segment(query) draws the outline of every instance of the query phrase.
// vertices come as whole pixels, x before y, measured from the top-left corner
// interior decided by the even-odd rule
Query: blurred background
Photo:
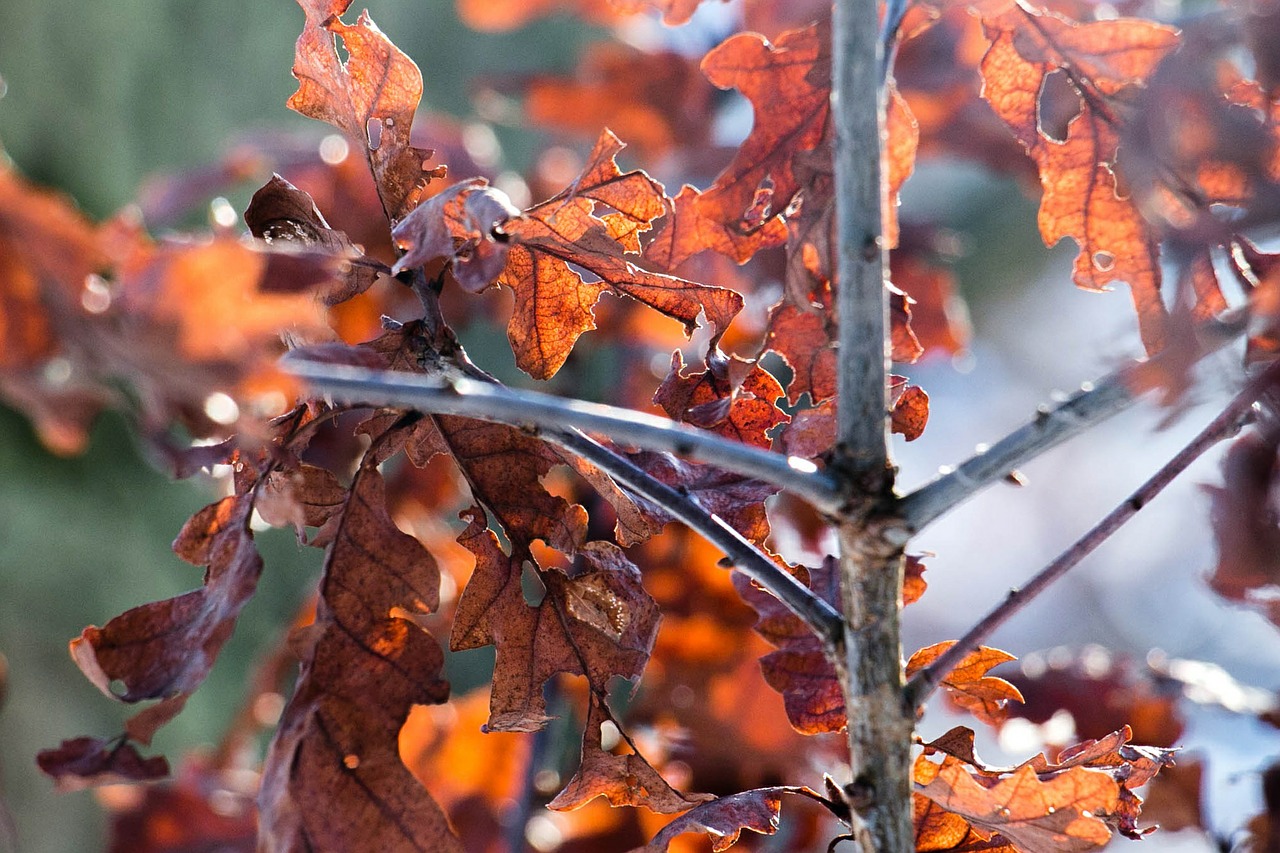
[[[124,0],[106,5],[53,0],[3,0],[7,23],[0,33],[0,144],[26,177],[69,193],[94,218],[108,217],[146,192],[160,193],[164,176],[235,162],[235,152],[267,144],[314,149],[329,130],[284,108],[296,85],[289,72],[303,13],[291,3]],[[8,662],[7,695],[0,711],[0,769],[22,852],[102,849],[105,820],[91,793],[58,795],[34,766],[33,753],[74,735],[116,732],[125,713],[83,679],[65,652],[67,640],[131,606],[198,586],[199,571],[174,557],[167,546],[190,513],[215,497],[211,485],[169,482],[133,444],[123,418],[101,418],[84,455],[61,459],[45,452],[22,417],[3,410],[0,428],[0,652]],[[931,420],[923,439],[896,447],[903,489],[912,488],[1028,419],[1039,405],[1141,352],[1127,293],[1085,294],[1068,283],[1072,246],[1045,250],[1035,230],[1035,204],[1015,180],[948,160],[924,161],[904,190],[902,214],[944,229],[954,250],[950,261],[971,318],[974,338],[964,354],[930,356],[903,371],[931,394]],[[1229,607],[1206,590],[1200,578],[1214,563],[1203,484],[1217,482],[1216,452],[1202,460],[1092,558],[993,638],[991,644],[1036,661],[1081,662],[1095,643],[1138,665],[1164,656],[1214,662],[1235,684],[1271,691],[1280,685],[1280,632],[1253,613]],[[1123,499],[1210,418],[1240,380],[1237,352],[1206,360],[1198,387],[1176,412],[1145,404],[1026,467],[1027,487],[995,486],[922,534],[912,549],[927,552],[929,592],[906,613],[906,651],[955,636]],[[368,4],[372,18],[424,70],[424,108],[456,119],[470,155],[498,157],[493,170],[522,173],[551,140],[585,149],[591,141],[530,129],[502,82],[535,71],[568,74],[600,30],[559,15],[501,34],[479,34],[460,23],[450,0],[379,0]],[[215,740],[237,709],[254,662],[268,652],[314,583],[321,555],[299,548],[287,530],[259,535],[268,569],[206,685],[157,739],[156,750],[172,757]],[[1224,836],[1260,808],[1259,773],[1280,750],[1277,732],[1216,702],[1190,708],[1182,746],[1208,757],[1206,791],[1214,829]],[[626,38],[701,53],[733,29],[738,6],[711,3],[685,30],[667,30],[648,18],[626,24]],[[727,95],[719,104],[718,141],[730,144],[749,130],[751,110]],[[1204,834],[1194,830],[1147,839],[1146,849],[1212,850]],[[508,379],[511,359],[499,334],[488,347],[469,342],[477,361]],[[983,731],[980,749],[989,762],[1028,752],[1013,730],[1002,743]],[[922,724],[925,738],[939,735],[957,721],[938,708]],[[256,184],[252,180],[218,190],[240,211]]]

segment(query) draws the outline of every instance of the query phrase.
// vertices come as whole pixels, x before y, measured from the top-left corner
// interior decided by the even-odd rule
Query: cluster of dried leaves
[[[0,394],[29,413],[50,448],[74,453],[103,406],[126,406],[180,476],[229,465],[231,493],[192,516],[173,544],[178,556],[206,570],[201,589],[133,609],[72,641],[73,659],[104,695],[129,704],[152,700],[116,738],[77,738],[39,756],[62,787],[163,778],[168,764],[139,752],[203,682],[263,571],[251,520],[295,528],[300,542],[326,552],[317,598],[246,705],[260,708],[295,655],[301,668],[261,767],[229,746],[116,809],[116,849],[160,850],[216,841],[234,849],[406,850],[499,850],[532,804],[548,803],[557,850],[686,850],[681,833],[703,833],[722,851],[745,831],[774,834],[783,793],[798,798],[791,845],[821,844],[857,818],[840,789],[779,785],[840,764],[844,700],[822,643],[769,593],[716,565],[719,554],[591,465],[521,429],[464,418],[336,405],[307,397],[274,367],[279,356],[493,381],[469,361],[454,331],[509,309],[506,331],[519,368],[538,380],[579,371],[582,346],[618,360],[610,402],[646,409],[754,446],[823,462],[833,443],[836,388],[829,31],[824,4],[746,3],[747,27],[694,61],[613,46],[588,55],[575,78],[525,80],[529,116],[546,126],[596,139],[572,181],[523,211],[483,176],[450,182],[413,129],[424,84],[419,70],[367,17],[343,22],[350,0],[299,0],[307,18],[296,48],[294,110],[335,126],[352,154],[297,164],[261,187],[244,215],[249,233],[157,241],[127,217],[98,225],[5,167],[0,182]],[[967,338],[936,237],[926,225],[898,228],[895,201],[919,154],[972,158],[1040,184],[1043,239],[1076,241],[1075,283],[1091,290],[1128,285],[1148,351],[1175,348],[1195,322],[1227,311],[1226,287],[1255,308],[1250,360],[1274,355],[1280,264],[1236,232],[1273,216],[1278,176],[1275,60],[1258,53],[1256,82],[1234,65],[1241,31],[1265,47],[1278,16],[1211,17],[1184,32],[1136,18],[1098,19],[1084,0],[981,0],[909,8],[889,91],[886,234],[893,246],[892,358],[907,366],[930,350],[961,351]],[[1170,762],[1168,727],[1138,748],[1123,720],[1084,743],[1004,769],[979,761],[966,727],[926,744],[914,770],[918,850],[1096,850],[1116,831],[1137,837],[1140,787]],[[782,564],[819,596],[838,606],[838,584],[822,518],[789,497],[765,512],[778,488],[661,453],[611,448],[768,548],[772,523],[797,531],[813,566]],[[1234,599],[1272,592],[1280,580],[1273,486],[1280,433],[1269,421],[1233,449],[1217,511],[1224,555],[1213,584]],[[565,7],[604,21],[654,7],[670,25],[686,21],[698,2],[460,3],[464,19],[492,29]],[[954,705],[998,726],[1021,691],[987,671],[1012,657],[982,647],[943,682]],[[716,88],[738,90],[755,110],[750,136],[720,159],[708,144]],[[677,191],[616,163],[625,139],[648,155],[680,156],[710,183]],[[491,690],[453,698],[445,674],[444,634],[451,651],[495,647]],[[912,441],[928,422],[928,394],[895,375],[892,428]],[[551,752],[548,722],[565,714],[582,722],[580,761],[568,768]],[[664,378],[652,376],[653,353],[701,327],[702,364],[688,365],[677,348]],[[905,603],[925,593],[922,563],[910,561]],[[180,814],[182,842],[151,834],[158,821]],[[247,714],[227,741],[239,743],[271,716]],[[939,656],[943,643],[914,653],[909,673]],[[1162,267],[1178,274],[1162,296]],[[646,675],[639,693],[617,689]]]

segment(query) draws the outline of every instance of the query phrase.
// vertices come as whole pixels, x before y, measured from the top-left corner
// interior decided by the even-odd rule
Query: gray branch
[[[839,319],[838,366],[837,463],[850,477],[849,489],[877,489],[886,481],[888,466],[886,377],[888,370],[888,304],[886,290],[888,248],[883,237],[882,215],[885,193],[882,171],[885,97],[880,84],[881,51],[876,26],[876,4],[870,0],[835,3],[833,31],[833,83],[831,103],[834,132],[834,168],[837,242],[836,261],[837,310]]]
[[[1280,379],[1280,361],[1256,378],[1225,407],[1223,411],[1136,491],[1052,562],[1021,587],[1012,590],[1006,598],[941,656],[914,676],[907,686],[905,694],[912,708],[924,701],[956,666],[998,628],[1105,541],[1146,505],[1193,462],[1218,442],[1236,433],[1253,403]]]
[[[1081,390],[1056,407],[1041,407],[1034,419],[955,468],[903,497],[899,502],[899,511],[910,528],[917,531],[991,483],[1008,475],[1020,465],[1127,408],[1145,391],[1158,385],[1148,377],[1159,371],[1163,362],[1178,355],[1174,353],[1131,363],[1094,383],[1084,385]],[[1217,350],[1244,333],[1244,320],[1233,318],[1228,321],[1214,321],[1200,329],[1198,358]]]
[[[715,464],[730,447],[735,465],[724,465],[728,470],[758,477],[761,470],[775,476],[782,467],[790,480],[811,489],[809,482],[795,479],[812,476],[825,483],[825,475],[797,470],[783,457],[760,451],[644,414],[512,389],[465,377],[443,378],[290,359],[283,363],[288,370],[308,381],[315,389],[352,402],[471,417],[521,427],[532,426],[541,438],[559,445],[592,463],[622,486],[658,506],[723,551],[734,566],[781,601],[828,645],[841,641],[844,621],[836,611],[720,518],[704,509],[693,497],[667,485],[575,428],[580,426],[655,450],[677,450]],[[753,457],[771,457],[766,468]],[[834,501],[833,488],[824,493],[830,503]],[[751,458],[754,463],[741,463],[740,458]],[[749,450],[753,453],[738,455],[738,450]]]
[[[829,514],[838,513],[842,503],[832,478],[808,460],[777,454],[646,413],[507,387],[463,377],[439,377],[287,358],[283,363],[284,368],[304,379],[319,392],[370,405],[412,408],[431,413],[459,415],[512,425],[557,430],[572,427],[645,449],[669,452],[779,486]]]
[[[624,487],[658,506],[723,551],[733,566],[775,596],[809,627],[829,647],[842,640],[844,619],[834,609],[793,576],[784,570],[722,519],[703,508],[694,497],[657,480],[634,464],[577,430],[543,429],[540,437],[558,444],[595,465]]]

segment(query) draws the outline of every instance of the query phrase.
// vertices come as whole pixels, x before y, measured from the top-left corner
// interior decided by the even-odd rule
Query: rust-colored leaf
[[[1112,282],[1125,281],[1132,291],[1144,343],[1150,353],[1160,349],[1165,340],[1165,309],[1160,296],[1159,255],[1155,236],[1117,177],[1116,165],[1122,92],[1140,84],[1178,43],[1175,29],[1140,20],[1120,19],[1082,24],[1021,4],[1009,4],[997,14],[984,15],[983,20],[991,45],[982,62],[983,96],[1014,133],[1038,166],[1043,192],[1039,216],[1040,233],[1049,246],[1069,236],[1080,246],[1072,278],[1079,287],[1104,291]],[[1074,115],[1059,132],[1044,123],[1045,86],[1064,81],[1077,104]]]
[[[208,567],[204,587],[177,597],[136,607],[109,621],[104,627],[89,626],[70,645],[70,654],[87,678],[107,696],[129,703],[158,698],[164,701],[136,716],[129,726],[132,739],[148,744],[155,730],[180,710],[187,698],[203,683],[224,643],[230,637],[239,613],[253,593],[263,566],[248,526],[253,504],[251,497],[233,495],[198,511],[186,524],[174,544],[175,553],[187,561]],[[112,681],[120,682],[120,692],[112,691]]]
[[[715,351],[710,354],[704,371],[685,374],[682,355],[678,349],[673,353],[670,371],[655,394],[653,402],[662,407],[673,420],[686,422],[736,440],[766,449],[771,446],[772,440],[768,433],[776,427],[789,421],[789,417],[777,407],[777,402],[784,394],[782,387],[772,375],[757,363],[752,363]]]
[[[815,25],[781,34],[774,44],[754,32],[736,34],[706,54],[702,63],[703,73],[720,89],[737,89],[750,100],[755,111],[755,125],[729,165],[720,173],[713,185],[696,200],[700,215],[747,235],[768,221],[768,215],[762,216],[757,192],[767,190],[770,197],[768,210],[777,214],[786,209],[800,186],[792,159],[797,153],[816,149],[826,136],[829,110],[830,68],[830,42],[827,25]]]
[[[734,583],[742,597],[760,615],[754,629],[778,650],[761,657],[760,665],[768,684],[782,694],[789,721],[796,730],[805,734],[841,731],[846,725],[846,709],[838,677],[820,641],[806,625],[779,601],[740,574],[734,573]],[[795,570],[813,591],[827,603],[840,608],[839,574],[835,559],[829,557],[820,567]]]
[[[622,754],[605,749],[602,742],[602,727],[605,722],[617,723],[601,699],[593,693],[590,697],[587,724],[583,735],[580,767],[565,787],[547,806],[553,810],[569,810],[579,808],[595,797],[604,797],[611,806],[644,806],[657,813],[668,814],[683,812],[714,797],[701,794],[685,795],[672,788],[643,756],[629,747]]]
[[[371,849],[394,851],[462,851],[440,808],[404,765],[398,750],[398,735],[413,705],[442,703],[448,696],[448,683],[442,679],[443,655],[435,640],[417,621],[435,609],[439,600],[439,572],[433,559],[416,540],[397,529],[388,516],[375,454],[367,454],[353,481],[332,546],[328,550],[315,624],[303,630],[304,655],[299,683],[285,711],[267,758],[259,799],[263,845],[272,850]]]
[[[929,398],[926,392],[918,386],[906,384],[905,378],[892,376],[890,390],[893,401],[891,412],[891,429],[893,433],[902,434],[907,441],[913,441],[923,433],[929,417]]]
[[[1023,697],[1017,688],[1003,678],[986,675],[987,671],[996,666],[1017,659],[1006,652],[988,647],[980,647],[965,656],[953,670],[940,682],[947,690],[949,698],[985,722],[996,725],[1002,722],[1007,713],[1005,707],[1009,700],[1023,702]],[[946,641],[917,650],[906,663],[906,672],[908,677],[932,663],[956,642]]]
[[[452,185],[415,209],[392,230],[395,241],[406,253],[394,266],[393,273],[421,265],[436,258],[451,260],[454,275],[460,285],[470,292],[477,293],[488,287],[504,269],[507,257],[506,237],[501,231],[503,224],[520,214],[504,193],[489,186],[484,179],[478,178]]]
[[[766,346],[784,358],[795,374],[787,389],[788,402],[795,405],[803,394],[809,393],[812,403],[817,404],[836,396],[836,354],[831,342],[832,331],[828,328],[828,317],[814,305],[801,308],[784,299],[770,310]]]
[[[355,150],[366,153],[387,216],[396,221],[419,203],[428,180],[443,176],[443,169],[427,169],[423,164],[432,154],[410,145],[410,131],[422,92],[422,75],[414,62],[390,42],[364,11],[353,25],[346,24],[340,17],[351,4],[351,0],[298,0],[306,15],[304,29],[297,41],[293,73],[300,86],[287,102],[290,108],[302,114],[331,124],[342,130]],[[347,54],[345,62],[337,51],[338,39]]]
[[[704,832],[711,840],[711,849],[717,853],[727,850],[737,842],[743,830],[747,830],[764,835],[773,835],[778,829],[782,795],[788,789],[776,788],[763,788],[724,797],[703,804],[672,821],[647,844],[630,853],[666,853],[676,837],[687,832]]]
[[[1212,504],[1211,516],[1218,552],[1218,562],[1208,582],[1217,593],[1233,601],[1248,602],[1258,591],[1273,589],[1280,584],[1280,527],[1273,498],[1273,489],[1277,474],[1280,437],[1274,430],[1267,434],[1253,429],[1234,440],[1223,462],[1223,486],[1211,488]],[[1280,625],[1280,611],[1264,604],[1264,611],[1273,623]]]
[[[671,209],[653,238],[644,248],[644,257],[661,268],[672,270],[694,255],[707,250],[715,251],[741,264],[751,259],[757,251],[784,244],[788,233],[785,223],[769,200],[768,210],[759,209],[763,196],[759,192],[754,200],[752,218],[762,220],[746,232],[734,224],[729,224],[703,213],[700,204],[701,192],[686,183],[671,203]]]
[[[604,695],[613,676],[638,679],[652,647],[659,618],[657,606],[640,585],[639,572],[614,544],[589,542],[577,551],[586,566],[571,577],[558,569],[539,567],[528,549],[528,540],[513,539],[513,554],[507,555],[486,525],[485,513],[475,506],[463,515],[470,522],[458,541],[475,555],[477,567],[457,606],[450,645],[456,651],[493,644],[497,651],[488,728],[497,731],[526,731],[541,728],[548,718],[542,688],[546,680],[560,671],[585,676],[594,692]],[[543,587],[543,597],[536,605],[528,602],[521,585],[527,565]]]
[[[1024,766],[989,788],[979,784],[959,760],[947,757],[932,780],[918,787],[919,793],[982,830],[999,833],[1025,853],[1051,853],[1055,851],[1086,851],[1100,848],[1110,840],[1111,832],[1105,823],[1094,815],[1113,813],[1119,804],[1119,787],[1106,773],[1081,767],[1072,767],[1043,782],[1031,768]]]
[[[764,482],[728,472],[711,465],[689,462],[665,453],[641,451],[625,454],[636,464],[662,482],[692,494],[703,508],[723,519],[750,541],[762,543],[769,534],[769,524],[764,505],[764,500],[778,492],[778,487]],[[661,512],[661,518],[670,519],[666,512]]]
[[[276,174],[255,192],[244,214],[245,221],[254,236],[273,246],[296,248],[305,259],[314,261],[318,267],[331,275],[337,285],[323,296],[326,305],[337,304],[366,291],[387,267],[366,257],[343,232],[331,228],[309,195]]]
[[[73,791],[96,785],[157,780],[169,775],[169,765],[163,757],[144,758],[130,742],[120,739],[106,741],[99,738],[82,737],[64,741],[58,748],[40,751],[36,761],[42,771],[53,777],[60,792]]]

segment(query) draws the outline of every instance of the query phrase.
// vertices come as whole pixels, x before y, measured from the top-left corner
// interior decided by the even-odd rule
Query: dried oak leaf
[[[784,391],[776,379],[757,362],[750,362],[715,351],[709,354],[704,371],[685,374],[682,353],[677,349],[673,354],[669,373],[655,393],[653,400],[674,420],[691,424],[729,438],[766,449],[773,443],[769,431],[791,419],[777,407],[777,400],[784,396]]]
[[[320,264],[328,262],[337,285],[323,295],[323,301],[329,305],[340,303],[369,289],[379,274],[389,271],[381,263],[365,257],[363,251],[354,245],[345,233],[331,228],[309,195],[275,173],[270,180],[255,192],[244,214],[244,220],[254,236],[278,248],[286,246],[297,249],[299,254]]]
[[[602,744],[602,725],[607,721],[617,723],[599,696],[593,693],[590,698],[588,717],[582,740],[581,764],[563,790],[548,804],[548,808],[565,811],[579,808],[596,797],[604,797],[613,807],[642,805],[657,813],[668,814],[683,812],[715,797],[704,794],[685,795],[671,787],[638,751],[633,750],[620,754],[605,750]]]
[[[1107,773],[1082,767],[1073,767],[1042,781],[1031,767],[1024,766],[989,787],[979,783],[960,760],[947,756],[940,767],[922,758],[916,764],[917,792],[947,811],[958,815],[983,833],[999,833],[1024,853],[1058,853],[1063,850],[1081,853],[1102,847],[1110,840],[1111,830],[1096,815],[1114,813],[1119,803],[1119,787]],[[933,766],[934,770],[925,770],[921,764]]]
[[[624,145],[607,129],[597,142],[582,173],[560,194],[527,210],[523,216],[511,217],[509,203],[493,204],[496,191],[475,183],[458,192],[463,197],[479,191],[490,197],[479,207],[467,211],[470,216],[446,220],[455,243],[484,245],[484,270],[506,258],[495,280],[515,292],[515,308],[508,326],[508,336],[519,367],[537,379],[548,379],[558,371],[581,334],[595,327],[593,308],[604,291],[627,296],[681,322],[689,335],[703,312],[719,338],[743,304],[741,296],[729,290],[642,270],[626,258],[640,251],[639,235],[667,210],[663,187],[641,171],[621,173],[614,159]],[[430,253],[439,252],[444,242],[428,234],[436,219],[425,216],[397,231],[396,240],[417,258],[416,246],[430,246]],[[494,236],[493,244],[475,241],[477,232]],[[472,273],[468,279],[480,289],[487,284]],[[476,222],[478,212],[492,221]]]
[[[252,799],[257,780],[251,775],[252,788],[245,784],[245,774],[209,766],[198,759],[186,758],[172,781],[133,788],[129,797],[101,797],[110,821],[108,853],[173,853],[177,851],[216,850],[226,853],[248,853],[257,849],[257,813]]]
[[[800,187],[792,159],[795,154],[817,148],[826,137],[830,95],[830,52],[829,25],[818,24],[784,33],[773,44],[756,33],[738,33],[708,52],[702,62],[703,73],[720,89],[736,88],[752,103],[756,119],[751,132],[730,163],[696,201],[699,214],[746,235],[764,224],[757,192],[768,190],[770,211],[777,213],[785,210]]]
[[[778,786],[747,791],[713,800],[698,806],[670,822],[647,844],[629,853],[666,853],[676,836],[690,832],[702,832],[709,837],[712,850],[720,853],[735,845],[744,829],[763,835],[772,835],[778,831],[782,793],[793,793],[815,796],[809,789]]]
[[[889,392],[892,401],[891,416],[891,432],[903,435],[906,441],[912,441],[920,437],[926,426],[929,414],[929,396],[920,386],[908,385],[905,377],[891,376]]]
[[[303,659],[298,685],[285,711],[267,757],[259,798],[262,845],[269,850],[372,849],[395,851],[462,851],[441,809],[403,764],[398,747],[398,736],[413,705],[438,704],[448,700],[448,684],[443,678],[443,652],[418,621],[439,606],[439,571],[430,554],[416,540],[400,531],[388,517],[376,453],[367,453],[357,472],[326,559],[315,623],[302,631]]]
[[[1125,18],[1081,24],[1024,4],[1000,4],[998,12],[982,15],[990,46],[981,66],[984,98],[1009,126],[1037,165],[1043,190],[1039,216],[1040,234],[1050,246],[1069,236],[1080,246],[1072,279],[1082,288],[1105,291],[1113,281],[1126,281],[1130,287],[1144,344],[1150,353],[1159,350],[1165,342],[1166,310],[1160,296],[1159,252],[1156,237],[1118,178],[1116,168],[1123,95],[1151,75],[1159,62],[1177,46],[1178,34],[1174,29],[1146,21]],[[1044,114],[1046,85],[1066,82],[1078,110],[1056,137]]]
[[[478,293],[491,285],[505,267],[507,258],[507,237],[501,231],[502,225],[510,219],[521,215],[502,191],[490,187],[484,178],[474,178],[449,187],[416,208],[393,229],[392,235],[398,246],[406,251],[393,268],[394,273],[422,265],[436,258],[449,259],[457,282],[469,292]]]
[[[769,524],[764,505],[764,500],[780,491],[777,486],[729,472],[711,465],[685,461],[670,454],[647,451],[624,452],[631,461],[662,482],[693,495],[704,509],[718,516],[749,540],[761,544],[769,534]],[[672,518],[655,506],[664,522]]]
[[[778,650],[761,657],[760,664],[766,682],[783,696],[788,719],[795,729],[804,734],[841,731],[847,724],[845,704],[838,677],[822,643],[805,624],[780,602],[740,574],[735,573],[732,578],[742,598],[760,615],[754,629]],[[838,609],[840,605],[839,574],[835,559],[829,556],[821,567],[794,569],[815,594]]]
[[[981,646],[966,656],[941,682],[949,698],[981,720],[993,725],[1001,723],[1007,714],[1006,707],[1009,700],[1023,702],[1023,697],[1016,687],[1002,678],[986,675],[987,671],[996,666],[1017,659],[1008,653],[998,649]],[[908,678],[937,659],[956,642],[946,641],[917,650],[906,663],[906,674]]]
[[[800,307],[788,300],[782,300],[770,310],[765,346],[782,357],[793,370],[793,378],[787,388],[788,402],[795,405],[803,394],[808,393],[814,405],[836,396],[836,353],[831,341],[832,330],[828,328],[829,317],[815,305]]]
[[[443,168],[427,169],[423,164],[433,153],[412,147],[409,135],[422,92],[422,74],[412,60],[391,43],[364,11],[353,26],[340,20],[352,0],[298,0],[307,20],[296,44],[293,72],[300,88],[289,98],[287,106],[299,113],[332,124],[344,132],[355,149],[366,153],[386,214],[395,222],[419,203],[428,180],[443,176]],[[344,62],[336,48],[339,39],[348,57]]]
[[[274,527],[293,526],[300,544],[310,544],[317,547],[326,547],[331,540],[334,524],[339,517],[346,501],[346,491],[332,472],[322,468],[304,464],[293,468],[272,470],[265,478],[255,506],[264,521]],[[308,543],[306,527],[320,528],[314,538]]]
[[[59,791],[66,792],[80,790],[89,786],[127,782],[151,781],[169,776],[169,765],[163,757],[144,758],[131,743],[123,739],[106,740],[90,737],[81,737],[64,741],[57,748],[41,751],[37,756],[37,763],[42,771],[53,777]]]
[[[475,555],[477,566],[458,603],[451,636],[451,647],[457,651],[493,644],[497,652],[487,728],[496,731],[529,731],[541,728],[548,719],[542,686],[550,676],[563,672],[585,676],[594,693],[604,696],[613,677],[638,678],[650,654],[660,617],[657,606],[642,587],[638,569],[610,542],[590,542],[577,549],[583,568],[571,577],[559,569],[537,567],[525,541],[513,537],[513,555],[505,554],[487,523],[484,511],[475,506],[463,514],[469,523],[457,540]],[[527,602],[521,583],[528,563],[544,588],[544,596],[536,606]]]
[[[781,245],[786,241],[788,233],[785,222],[769,199],[767,211],[759,206],[764,203],[763,193],[757,193],[752,206],[757,211],[749,218],[760,221],[757,226],[744,231],[735,223],[727,223],[703,213],[700,202],[703,193],[687,183],[671,202],[671,207],[655,234],[644,248],[644,258],[662,268],[672,270],[691,257],[705,250],[715,251],[743,265],[760,250]]]
[[[254,592],[263,566],[248,525],[254,502],[250,495],[230,496],[197,512],[184,526],[173,545],[175,552],[190,563],[207,566],[205,586],[177,597],[136,607],[109,621],[104,627],[88,626],[70,645],[70,654],[85,676],[108,697],[130,703],[159,698],[162,702],[137,714],[128,724],[131,738],[146,745],[158,727],[172,718],[206,678],[220,650],[233,631],[237,617]],[[112,691],[113,680],[122,684],[121,692]]]

